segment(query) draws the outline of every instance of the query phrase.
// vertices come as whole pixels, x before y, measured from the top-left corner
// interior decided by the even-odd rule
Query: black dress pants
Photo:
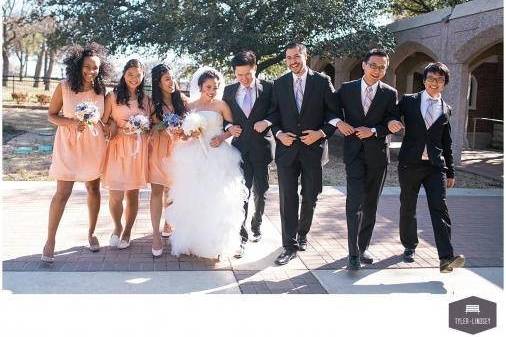
[[[416,249],[418,242],[417,229],[416,208],[419,191],[422,184],[425,190],[438,254],[440,259],[453,257],[453,248],[451,244],[451,223],[446,202],[446,175],[443,169],[431,165],[429,161],[421,161],[421,163],[412,165],[400,163],[398,168],[401,191],[400,198],[401,205],[400,210],[400,221],[399,225],[401,242],[405,248]]]

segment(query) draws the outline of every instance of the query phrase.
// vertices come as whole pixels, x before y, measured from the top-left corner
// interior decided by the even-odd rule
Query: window
[[[476,78],[474,75],[470,74],[469,83],[468,94],[467,98],[468,102],[468,106],[469,110],[476,110],[477,92],[478,83]]]

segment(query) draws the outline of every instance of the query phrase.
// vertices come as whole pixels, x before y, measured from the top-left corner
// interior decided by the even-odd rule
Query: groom
[[[266,120],[255,123],[255,130],[262,133],[267,127],[271,126],[277,142],[275,159],[278,172],[280,207],[282,230],[283,251],[277,258],[275,262],[279,265],[287,264],[291,259],[295,258],[298,250],[305,251],[307,244],[307,235],[310,229],[318,195],[322,190],[322,172],[321,161],[324,150],[327,145],[326,139],[333,135],[336,126],[330,125],[337,119],[335,98],[333,94],[334,90],[329,77],[316,72],[308,68],[306,64],[307,54],[306,47],[299,43],[293,43],[285,46],[285,61],[291,72],[277,79],[274,83],[272,105]],[[302,199],[300,217],[299,213],[298,181],[301,175]]]
[[[242,167],[246,186],[250,194],[253,187],[255,211],[251,220],[251,230],[253,234],[252,242],[258,242],[261,238],[261,226],[265,205],[265,194],[269,187],[268,180],[268,166],[272,159],[271,145],[272,135],[270,129],[258,134],[253,128],[255,122],[263,120],[266,116],[271,103],[272,89],[272,83],[257,79],[255,75],[257,69],[256,56],[252,50],[246,50],[238,53],[234,56],[231,63],[237,82],[225,87],[223,99],[231,108],[233,120],[233,125],[229,124],[224,127],[233,137],[232,144],[241,152],[242,160]],[[248,211],[248,201],[244,203],[245,217],[240,231],[241,239],[240,248],[235,257],[240,258],[244,255],[246,244],[248,240],[248,232],[246,228],[246,222]]]

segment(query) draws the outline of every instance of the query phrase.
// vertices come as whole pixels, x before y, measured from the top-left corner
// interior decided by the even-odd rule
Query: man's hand
[[[304,144],[309,145],[310,145],[322,138],[323,136],[322,132],[320,130],[314,131],[316,130],[306,130],[302,131],[303,136],[300,137],[301,140]]]
[[[453,188],[455,184],[455,178],[447,178],[447,188]]]
[[[279,133],[278,133],[277,137],[281,142],[283,145],[287,146],[291,146],[293,142],[297,137],[296,135],[290,132],[284,133],[285,132],[281,132]]]
[[[356,134],[358,138],[363,139],[368,138],[374,135],[370,128],[366,127],[357,127],[359,128],[355,128],[355,134]]]
[[[259,121],[254,124],[254,130],[259,133],[261,133],[265,131],[269,126],[269,124],[265,121]]]
[[[213,147],[219,147],[222,143],[224,140],[224,139],[223,135],[220,135],[213,137],[210,142],[210,146]]]
[[[242,128],[238,125],[234,125],[229,128],[226,130],[230,132],[233,137],[238,137],[240,136],[242,132]]]
[[[337,123],[337,128],[339,129],[340,133],[346,136],[352,135],[355,131],[355,129],[347,123],[343,121],[341,121]]]
[[[404,127],[402,123],[398,121],[394,120],[393,120],[388,123],[388,128],[390,132],[395,133],[396,133],[402,130]]]

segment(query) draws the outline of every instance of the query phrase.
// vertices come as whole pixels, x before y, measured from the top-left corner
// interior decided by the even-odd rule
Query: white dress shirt
[[[236,101],[241,108],[243,105],[244,98],[246,94],[247,90],[247,87],[246,87],[241,84],[240,85],[236,94]],[[257,97],[256,83],[256,79],[252,79],[254,80],[250,83],[249,88],[253,89],[251,92],[251,94],[252,106],[255,102]]]
[[[420,109],[422,116],[425,122],[425,117],[428,111],[427,110],[429,106],[430,103],[429,94],[424,90],[421,95],[421,104]],[[437,97],[433,97],[433,98],[438,100],[438,103],[435,105],[433,114],[434,118],[434,123],[443,113],[441,98],[441,94],[440,93]],[[429,160],[428,154],[427,151],[427,146],[425,146],[421,159],[424,160]]]
[[[361,83],[361,101],[363,106],[364,104],[364,102],[366,94],[366,89],[370,86],[365,82],[364,78],[362,78]],[[372,87],[372,97],[374,98],[375,94],[376,96],[377,89],[379,85],[379,81],[378,81],[370,87]]]

